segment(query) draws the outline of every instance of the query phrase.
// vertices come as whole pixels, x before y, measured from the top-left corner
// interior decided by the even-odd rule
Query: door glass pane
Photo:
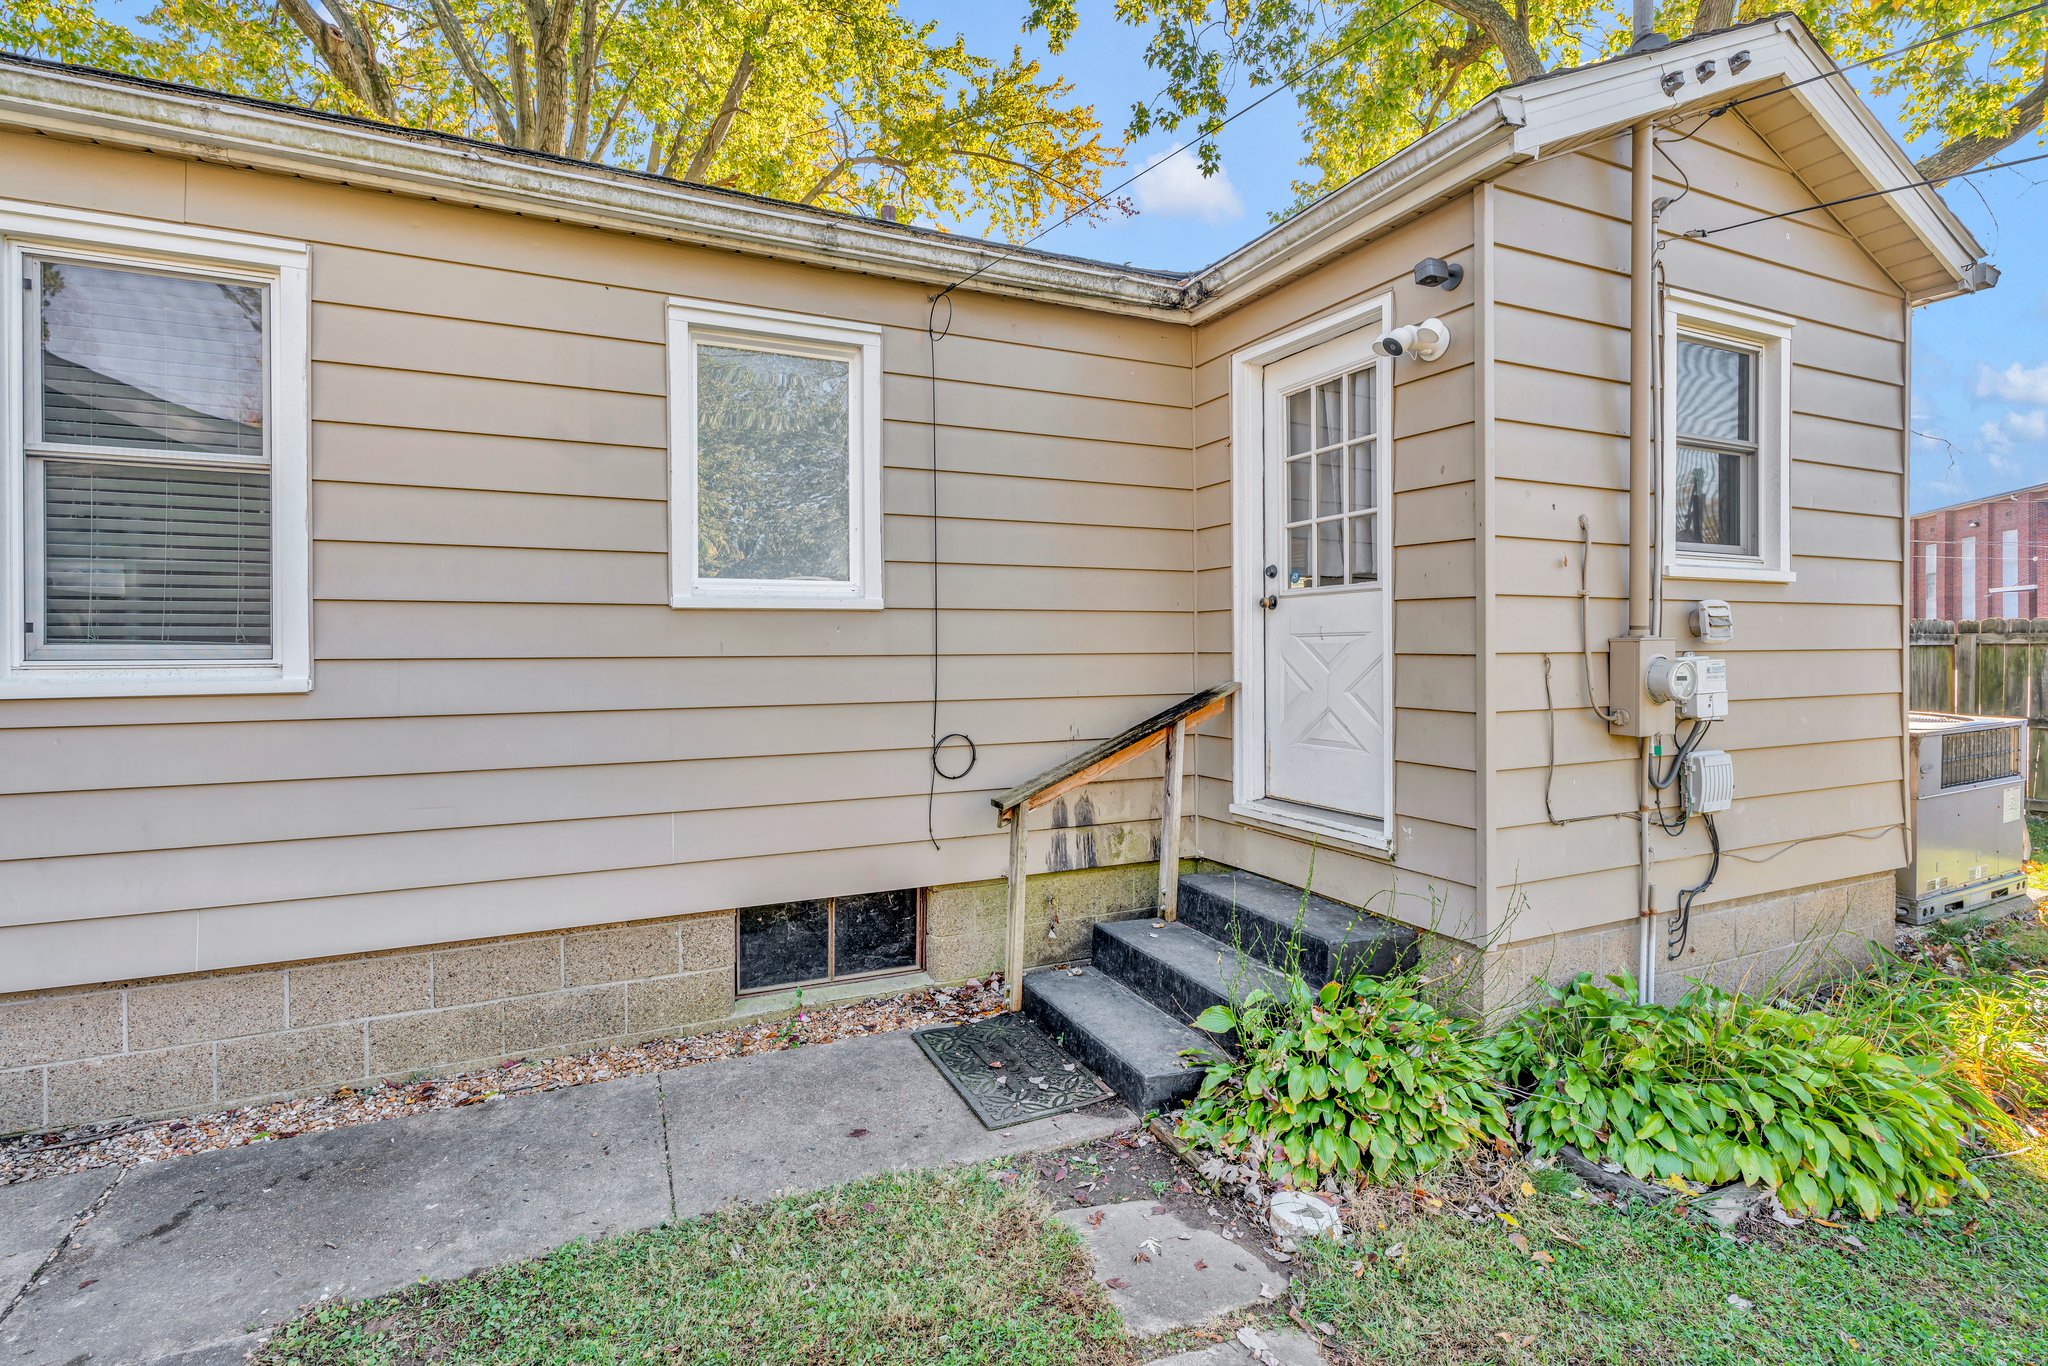
[[[1315,457],[1317,464],[1317,515],[1331,515],[1344,510],[1342,450],[1332,449],[1320,453]]]
[[[700,574],[706,578],[850,582],[850,361],[702,344],[697,349],[697,459]]]
[[[1733,552],[1747,551],[1745,516],[1750,499],[1747,481],[1753,472],[1752,457],[1736,453],[1681,447],[1677,449],[1675,486],[1677,538],[1681,543]]]
[[[1679,435],[1707,441],[1750,442],[1755,440],[1750,395],[1755,353],[1682,338],[1677,343],[1676,419]]]
[[[1290,522],[1304,520],[1312,516],[1311,505],[1311,486],[1312,467],[1307,457],[1287,462],[1288,509],[1285,519]]]
[[[1300,454],[1312,449],[1313,444],[1310,416],[1310,397],[1307,390],[1302,390],[1287,396],[1287,454]]]
[[[836,962],[834,976],[841,977],[915,967],[917,960],[918,895],[913,889],[838,898],[835,905]]]
[[[1329,381],[1315,387],[1317,420],[1316,445],[1323,446],[1335,444],[1343,440],[1343,389],[1338,381]]]
[[[270,596],[271,521],[270,476],[266,469],[204,469],[158,461],[127,463],[73,461],[41,458],[43,526],[43,644],[35,653],[120,658],[269,658],[271,635]]]
[[[1345,581],[1343,527],[1342,518],[1317,523],[1318,559],[1318,586],[1340,585]]]
[[[1376,434],[1375,387],[1373,382],[1374,370],[1368,369],[1356,372],[1349,377],[1351,403],[1350,436],[1357,437]]]
[[[1306,587],[1313,582],[1313,569],[1311,540],[1312,528],[1307,525],[1288,528],[1288,588]]]
[[[40,370],[41,441],[258,459],[263,455],[265,331],[263,286],[57,261],[34,261]]]
[[[1349,478],[1349,509],[1354,510],[1374,507],[1376,502],[1376,480],[1374,466],[1374,443],[1367,442],[1350,446],[1348,454]]]
[[[828,953],[830,925],[829,902],[819,899],[739,909],[739,988],[744,991],[826,978],[830,969]]]
[[[1375,531],[1377,518],[1370,514],[1360,514],[1349,519],[1350,539],[1350,580],[1355,583],[1376,580]]]

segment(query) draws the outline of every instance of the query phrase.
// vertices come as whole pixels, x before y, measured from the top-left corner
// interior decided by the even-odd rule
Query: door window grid
[[[1367,366],[1285,395],[1284,523],[1288,557],[1286,587],[1293,590],[1377,581],[1377,452],[1375,367]]]

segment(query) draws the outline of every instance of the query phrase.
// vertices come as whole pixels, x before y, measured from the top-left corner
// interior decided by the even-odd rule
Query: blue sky
[[[1996,290],[1919,309],[1914,316],[1914,429],[1912,503],[1917,510],[2048,480],[2048,230],[2048,185],[2036,186],[2029,173],[2048,179],[2048,163],[1955,182],[1943,193],[2004,273]],[[1290,202],[1301,150],[1294,100],[1284,92],[1226,129],[1222,137],[1223,175],[1205,181],[1184,156],[1143,177],[1131,190],[1140,211],[1135,217],[1071,223],[1039,240],[1043,248],[1147,266],[1192,267],[1215,259],[1259,232],[1273,212]],[[1110,0],[1081,0],[1082,20],[1076,40],[1058,57],[1046,53],[1040,37],[1019,33],[1024,0],[902,0],[903,10],[964,34],[973,49],[995,56],[1015,44],[1073,82],[1080,97],[1094,103],[1109,133],[1120,133],[1128,107],[1155,94],[1161,81],[1143,62],[1145,32],[1115,23]],[[1178,139],[1155,135],[1128,149],[1131,170],[1173,149]],[[1896,132],[1903,128],[1894,103],[1873,102]],[[2030,140],[2010,150],[2014,157],[2042,149]]]

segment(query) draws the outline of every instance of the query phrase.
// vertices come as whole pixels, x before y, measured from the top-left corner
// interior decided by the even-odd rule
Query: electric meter
[[[1716,721],[1728,716],[1728,691],[1725,659],[1686,654],[1676,662],[1692,666],[1693,679],[1691,689],[1683,696],[1673,695],[1677,716],[1682,719],[1697,721]]]
[[[1683,715],[1683,708],[1693,697],[1699,685],[1698,667],[1694,658],[1689,656],[1659,656],[1649,663],[1646,674],[1646,682],[1651,698],[1658,703],[1670,702],[1678,704]]]

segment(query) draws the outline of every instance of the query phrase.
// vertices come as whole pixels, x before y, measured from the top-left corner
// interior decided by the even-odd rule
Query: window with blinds
[[[267,284],[181,272],[32,256],[23,257],[28,288],[25,465],[29,661],[125,662],[270,659],[273,654],[271,451],[266,431],[269,290]]]
[[[1673,490],[1679,546],[1687,551],[1748,556],[1755,554],[1758,444],[1755,404],[1757,353],[1748,349],[1683,337],[1677,341],[1675,477]]]

